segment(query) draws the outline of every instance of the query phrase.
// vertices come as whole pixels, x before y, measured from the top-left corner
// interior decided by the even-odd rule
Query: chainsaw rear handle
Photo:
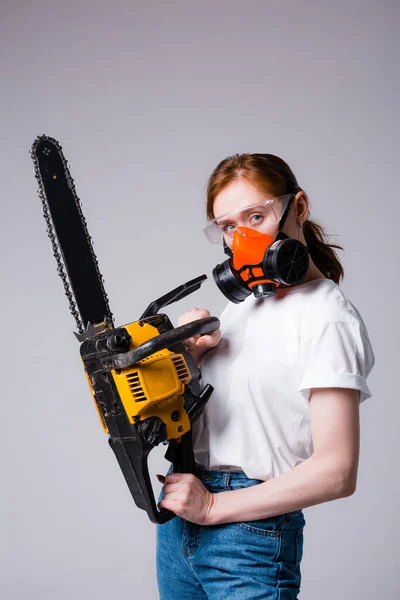
[[[177,515],[169,510],[161,507],[157,508],[148,469],[148,456],[152,448],[152,446],[142,439],[140,435],[134,435],[129,438],[113,437],[109,436],[109,444],[115,455],[135,503],[137,507],[146,511],[150,520],[156,524],[163,524],[175,517]],[[188,450],[187,444],[185,444],[184,452]]]
[[[191,322],[158,335],[145,342],[132,350],[109,357],[104,359],[103,366],[106,370],[127,368],[132,366],[156,352],[166,348],[171,347],[197,335],[202,335],[209,334],[217,330],[220,326],[220,320],[216,317],[207,317],[195,320]]]
[[[139,424],[127,425],[126,416],[122,414],[118,417],[110,415],[105,418],[111,434],[109,443],[115,454],[137,507],[145,510],[153,523],[163,524],[176,516],[172,511],[157,507],[155,501],[148,470],[148,454],[154,446],[144,440],[139,430]],[[103,358],[99,358],[105,371],[128,368],[156,352],[179,344],[191,337],[211,333],[219,328],[221,322],[215,317],[206,317],[166,331],[145,342],[132,350]],[[180,440],[172,439],[168,441],[168,448],[165,458],[173,464],[174,472],[197,474],[192,442],[192,433],[191,429],[181,436]],[[193,401],[188,410],[191,424],[201,412],[212,393],[213,387],[207,384],[199,393],[192,391],[190,385],[185,388],[184,397],[186,401]],[[109,393],[119,402],[115,387],[110,379],[111,388]],[[116,429],[116,420],[122,420]],[[160,320],[163,315],[156,315]],[[167,322],[162,326],[168,326]],[[192,380],[193,385],[197,382]]]

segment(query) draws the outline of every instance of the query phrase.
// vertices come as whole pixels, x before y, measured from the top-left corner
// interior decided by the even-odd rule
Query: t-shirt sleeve
[[[316,331],[302,344],[300,352],[301,372],[301,381],[298,390],[307,401],[310,396],[310,388],[336,387],[356,389],[360,390],[360,403],[372,396],[366,380],[375,362],[375,357],[367,331],[363,323],[356,321],[333,321],[323,325]]]

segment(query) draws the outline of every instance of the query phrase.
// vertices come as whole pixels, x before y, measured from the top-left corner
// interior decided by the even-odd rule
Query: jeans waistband
[[[205,481],[212,481],[217,484],[219,483],[223,483],[226,485],[232,482],[238,482],[243,483],[247,482],[258,483],[263,483],[263,481],[258,479],[249,478],[242,470],[210,470],[199,467],[198,470],[198,474],[201,479]]]
[[[222,484],[226,485],[232,482],[244,483],[247,482],[255,484],[256,483],[263,483],[264,480],[250,478],[241,470],[231,470],[227,469],[223,470],[209,470],[197,465],[197,473],[200,478],[204,481],[212,481],[216,484]],[[172,463],[168,470],[168,474],[172,472],[173,468]]]

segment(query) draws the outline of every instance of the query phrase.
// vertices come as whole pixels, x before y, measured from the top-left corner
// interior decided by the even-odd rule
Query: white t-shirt
[[[207,352],[203,359],[201,367],[204,382],[214,385],[214,391],[198,421],[193,424],[193,445],[196,462],[204,468],[214,470],[242,470],[250,478],[268,480],[290,470],[313,454],[310,424],[309,389],[319,387],[340,387],[360,390],[360,403],[371,396],[366,380],[375,362],[375,358],[366,327],[361,315],[335,282],[324,278],[282,289],[277,288],[275,296],[258,300],[253,294],[240,304],[228,303],[220,318],[222,338],[218,346]]]

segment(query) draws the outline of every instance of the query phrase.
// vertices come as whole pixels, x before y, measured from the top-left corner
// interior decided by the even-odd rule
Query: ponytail
[[[308,218],[303,225],[303,234],[310,252],[310,256],[316,266],[327,278],[331,279],[339,285],[340,279],[344,277],[344,270],[333,247],[344,251],[342,246],[334,244],[330,244],[327,236],[322,226]]]

